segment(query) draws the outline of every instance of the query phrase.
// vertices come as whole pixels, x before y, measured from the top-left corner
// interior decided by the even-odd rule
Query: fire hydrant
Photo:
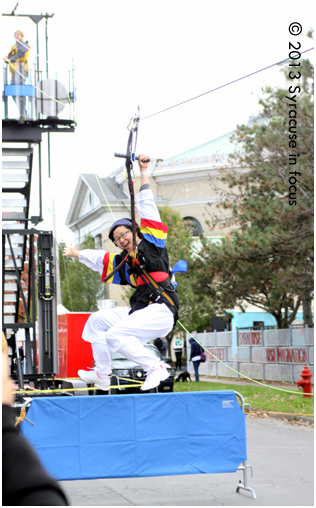
[[[304,393],[303,397],[310,397],[313,395],[308,395],[312,393],[312,385],[311,380],[312,374],[307,366],[305,366],[302,370],[301,377],[297,382],[299,388],[302,388]]]

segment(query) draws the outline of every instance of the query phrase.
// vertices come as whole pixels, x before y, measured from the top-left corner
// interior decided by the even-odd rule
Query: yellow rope
[[[228,365],[228,364],[221,360],[212,353],[197,340],[185,327],[178,319],[178,323],[186,332],[187,333],[207,352],[215,359],[221,363],[234,372],[246,379],[247,379],[252,382],[260,385],[266,387],[264,388],[269,388],[281,391],[287,393],[291,393],[297,395],[304,395],[304,392],[298,391],[285,390],[281,388],[270,385],[254,380],[251,378],[239,372]],[[314,397],[314,393],[310,394],[308,394]]]
[[[314,414],[310,414],[292,413],[288,413],[277,411],[269,411],[271,410],[263,411],[259,411],[252,410],[248,411],[245,412],[249,413],[255,413],[262,414],[260,413],[269,414],[280,414],[297,416],[308,417],[314,417]]]
[[[19,390],[11,392],[14,394],[30,393],[34,394],[47,393],[56,393],[65,392],[80,391],[99,390],[99,388],[95,387],[86,387],[84,388],[74,388],[60,389],[48,390],[50,389],[44,390]],[[113,385],[109,386],[109,389],[116,389],[135,388],[140,386],[142,385],[138,385],[132,384],[130,385]],[[103,390],[106,391],[108,390]]]
[[[96,173],[95,176],[98,183],[102,194],[110,211],[112,215],[113,220],[115,221],[115,217],[112,210],[106,197],[101,186],[101,184],[97,175]]]
[[[34,424],[34,423],[26,417],[26,408],[24,408],[22,407],[20,411],[20,415],[16,421],[14,426],[16,426],[20,423],[25,419],[29,421],[33,426]]]
[[[44,393],[56,393],[63,392],[82,391],[97,390],[100,388],[90,387],[86,387],[82,388],[74,388],[56,389],[50,390],[52,389],[42,390],[33,389],[27,390],[18,390],[11,392],[14,394],[31,393],[35,394]],[[121,384],[111,385],[108,389],[118,389],[133,388],[137,388],[143,385],[143,381],[133,380],[126,378],[116,376],[116,379],[121,380],[127,381],[131,381],[135,384]],[[77,377],[75,378],[55,378],[55,380],[62,379],[81,379]]]

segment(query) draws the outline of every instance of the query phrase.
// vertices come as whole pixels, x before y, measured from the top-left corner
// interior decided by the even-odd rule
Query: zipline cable
[[[292,58],[287,58],[283,60],[265,67],[258,70],[236,79],[225,84],[219,86],[215,88],[191,98],[164,109],[140,119],[141,122],[147,119],[182,105],[199,98],[213,92],[240,81],[268,69],[281,64],[291,59]],[[313,46],[312,48],[302,51],[301,54],[305,53],[314,49]]]
[[[147,116],[143,118],[139,118],[138,122],[145,120],[192,101],[213,92],[235,83],[259,73],[263,71],[291,60],[291,58],[287,58],[280,61],[265,67],[241,77],[208,91],[186,100],[169,107]],[[277,387],[271,386],[265,384],[255,380],[241,373],[234,369],[224,362],[218,358],[205,347],[186,329],[182,323],[178,319],[178,323],[198,344],[216,360],[223,364],[231,370],[241,376],[250,381],[265,387],[275,389],[287,393],[292,393],[296,395],[302,395],[304,392],[285,390]],[[114,219],[114,215],[113,213],[99,181],[97,175],[95,175],[99,185],[102,193],[105,199],[111,213]],[[302,51],[301,54],[306,53],[314,49],[315,48],[309,48],[309,49]]]

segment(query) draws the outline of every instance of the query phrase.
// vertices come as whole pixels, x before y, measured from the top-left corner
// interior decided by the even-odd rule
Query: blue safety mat
[[[236,398],[234,391],[205,392],[88,396],[34,398],[26,417],[35,425],[24,419],[21,425],[21,432],[33,445],[46,469],[58,480],[176,475],[203,473],[214,473],[235,472],[240,464],[246,460],[246,437],[245,416]]]

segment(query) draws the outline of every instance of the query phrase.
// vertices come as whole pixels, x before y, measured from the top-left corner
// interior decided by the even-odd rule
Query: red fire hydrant
[[[301,377],[297,382],[299,388],[302,388],[304,393],[303,397],[310,397],[313,395],[308,395],[312,393],[312,385],[311,380],[312,374],[307,366],[305,366],[302,370]]]

